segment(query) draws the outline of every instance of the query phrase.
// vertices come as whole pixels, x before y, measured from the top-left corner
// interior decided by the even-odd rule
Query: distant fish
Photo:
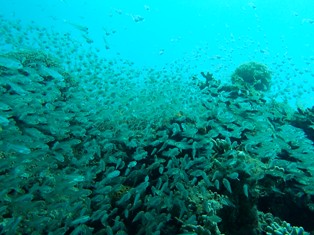
[[[295,12],[291,13],[294,15],[292,16],[299,16],[299,13]]]
[[[104,36],[109,36],[116,33],[116,30],[115,29],[109,30],[111,31],[108,30],[104,27],[102,27],[102,29],[104,32]]]
[[[78,24],[74,23],[71,22],[66,20],[65,18],[63,21],[68,24],[85,33],[88,33],[88,29],[89,31],[88,27]]]
[[[260,49],[260,53],[266,54],[270,54],[269,53],[266,49]]]
[[[256,5],[252,2],[249,2],[248,5],[254,9],[256,9]]]
[[[143,17],[139,15],[131,15],[132,18],[134,22],[139,23],[137,22],[141,22],[145,20],[144,17]]]
[[[122,10],[120,9],[115,9],[115,12],[120,15],[122,14]]]
[[[314,20],[310,18],[304,18],[303,20],[302,18],[302,23],[308,23],[313,24],[314,22]]]
[[[106,36],[110,36],[111,33],[106,29],[103,27],[103,28],[105,35]]]
[[[105,37],[103,37],[104,45],[105,45],[105,49],[108,50],[110,49],[110,47],[108,43],[108,42]]]
[[[85,34],[82,34],[82,36],[86,41],[88,44],[94,43],[93,42],[93,40]]]

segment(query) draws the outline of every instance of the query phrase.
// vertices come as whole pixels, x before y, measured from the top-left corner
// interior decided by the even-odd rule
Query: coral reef
[[[271,73],[267,67],[266,65],[260,63],[254,62],[249,62],[241,65],[236,69],[232,75],[232,83],[237,86],[241,88],[246,88],[250,90],[251,89],[259,91],[268,91],[271,85]]]
[[[261,229],[268,235],[301,235],[310,234],[306,232],[305,232],[303,228],[301,227],[292,226],[288,223],[286,221],[282,221],[278,218],[274,217],[269,213],[265,214],[261,213],[260,214],[259,216],[261,221],[263,221],[261,224]]]
[[[127,61],[104,60],[93,50],[77,50],[82,45],[69,37],[35,27],[31,30],[23,30],[19,24],[3,21],[4,27],[11,30],[4,33],[5,42],[0,40],[0,48],[12,41],[12,51],[0,55],[0,218],[0,233],[5,234],[157,234],[251,235],[258,234],[310,234],[304,231],[313,231],[314,206],[314,167],[312,129],[312,122],[307,119],[313,116],[313,110],[293,111],[285,104],[268,101],[250,91],[255,90],[262,92],[270,87],[270,74],[263,65],[249,63],[251,78],[237,76],[230,85],[223,85],[209,73],[200,74],[207,80],[201,85],[194,79],[186,80],[172,71],[137,70]],[[24,37],[28,32],[36,35],[34,40]],[[246,92],[238,92],[247,89],[251,92],[249,96]],[[32,43],[39,38],[38,43]]]

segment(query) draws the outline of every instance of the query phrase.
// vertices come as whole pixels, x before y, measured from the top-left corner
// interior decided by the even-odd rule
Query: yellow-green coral
[[[262,91],[268,91],[271,85],[271,73],[267,67],[266,65],[260,63],[254,62],[249,62],[243,64],[238,67],[232,75],[232,80],[233,84],[242,88],[254,89],[255,90]]]
[[[13,58],[20,61],[23,65],[25,67],[29,66],[34,63],[42,63],[46,65],[48,67],[58,67],[59,65],[59,60],[53,56],[48,53],[38,50],[19,50],[21,51],[11,52],[1,56],[4,56],[2,57]]]

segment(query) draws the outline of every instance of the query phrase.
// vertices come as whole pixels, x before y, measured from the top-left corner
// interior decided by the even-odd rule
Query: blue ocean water
[[[40,25],[51,28],[61,32],[70,32],[80,37],[79,29],[75,25],[87,27],[89,36],[93,41],[93,45],[98,48],[104,56],[115,56],[119,54],[123,58],[128,59],[140,67],[144,66],[161,68],[167,64],[175,62],[189,67],[191,72],[209,71],[221,80],[228,80],[235,69],[239,64],[253,60],[266,64],[274,74],[273,83],[273,90],[278,96],[287,95],[291,96],[291,105],[298,105],[308,107],[313,105],[312,95],[313,65],[313,22],[312,1],[308,0],[298,1],[226,1],[200,1],[194,2],[186,0],[165,2],[161,1],[138,1],[134,2],[122,1],[48,1],[40,2],[33,0],[25,2],[12,0],[8,2],[4,1],[1,8],[1,14],[8,17],[18,18],[26,22],[33,21]]]
[[[100,1],[48,0],[42,1],[0,0],[0,234],[250,234],[313,234],[314,204],[314,123],[314,44],[314,3],[310,0],[295,1],[245,0],[216,1],[208,0],[172,0]]]

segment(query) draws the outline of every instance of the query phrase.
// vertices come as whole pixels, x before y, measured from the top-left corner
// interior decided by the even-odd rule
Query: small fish
[[[28,147],[21,145],[12,144],[8,144],[8,150],[12,150],[19,153],[24,154],[26,155],[31,153],[31,151]]]
[[[115,12],[120,15],[122,14],[122,10],[120,9],[115,9]]]
[[[249,2],[248,5],[254,9],[256,9],[256,5],[252,2]]]
[[[131,15],[132,18],[135,23],[136,21],[136,23],[144,21],[144,17],[143,17],[139,15]]]
[[[7,126],[9,123],[10,122],[9,119],[8,119],[5,117],[0,115],[0,125],[5,126]]]
[[[110,48],[109,44],[108,43],[108,42],[105,37],[103,37],[104,45],[106,50],[109,50]]]
[[[314,22],[314,20],[310,18],[304,18],[303,20],[302,18],[302,23],[308,23],[313,24]]]
[[[105,36],[110,36],[110,32],[105,29],[104,28],[105,34]]]
[[[1,55],[0,60],[0,67],[4,67],[10,69],[19,69],[23,68],[23,66],[20,61],[17,61],[19,60],[3,57]]]
[[[88,33],[88,29],[89,31],[88,27],[78,24],[74,23],[71,22],[66,20],[65,18],[63,21],[68,24],[83,32]]]
[[[82,36],[88,44],[94,43],[92,42],[94,41],[85,34],[82,34]]]

